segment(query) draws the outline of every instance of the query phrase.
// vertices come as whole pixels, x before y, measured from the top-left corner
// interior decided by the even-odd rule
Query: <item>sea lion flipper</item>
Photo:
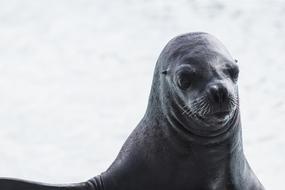
[[[35,182],[17,179],[7,178],[0,178],[0,189],[3,190],[98,190],[88,185],[90,184],[84,183],[71,184],[61,185],[53,185],[42,183]]]

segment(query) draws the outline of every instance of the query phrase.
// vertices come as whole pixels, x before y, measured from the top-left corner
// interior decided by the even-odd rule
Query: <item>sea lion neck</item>
[[[232,173],[239,176],[246,164],[243,153],[241,134],[241,127],[235,128],[235,132],[231,133],[231,138],[227,138],[222,141],[216,141],[216,143],[205,143],[204,139],[198,142],[197,139],[189,139],[188,135],[183,136],[170,125],[166,119],[158,118],[149,118],[149,115],[146,115],[133,132],[123,147],[115,161],[112,165],[102,176],[106,189],[116,189],[121,190],[134,189],[148,189],[152,190],[157,189],[189,189],[199,187],[204,183],[209,183],[217,178],[218,187],[236,180]],[[232,163],[239,160],[241,168],[237,168]],[[169,180],[173,181],[173,184],[164,183]],[[131,177],[133,182],[127,181]],[[185,176],[190,177],[192,179],[185,178]],[[137,183],[142,185],[137,187]],[[160,114],[155,115],[160,117]],[[195,180],[195,183],[190,182]],[[144,183],[146,181],[149,183]]]

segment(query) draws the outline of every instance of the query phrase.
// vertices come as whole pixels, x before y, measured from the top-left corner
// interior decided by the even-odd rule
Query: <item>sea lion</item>
[[[0,179],[0,190],[55,190],[59,189],[88,190],[194,190],[263,190],[264,188],[251,169],[244,155],[243,151],[239,105],[238,89],[237,84],[239,69],[236,62],[221,42],[208,33],[196,32],[178,36],[171,40],[163,50],[158,59],[155,69],[149,101],[145,115],[124,144],[119,154],[109,169],[98,176],[82,183],[62,186],[53,186],[40,184],[12,179]]]

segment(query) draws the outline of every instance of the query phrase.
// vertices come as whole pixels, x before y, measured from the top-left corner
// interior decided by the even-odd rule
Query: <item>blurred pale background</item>
[[[139,1],[125,0],[24,0],[0,0],[0,176],[8,176],[55,183],[78,182],[94,176],[105,170],[115,158],[124,141],[142,117],[146,108],[155,62],[160,52],[169,39],[179,34],[194,31],[204,31],[214,34],[226,45],[234,57],[239,60],[241,71],[239,83],[245,151],[249,161],[263,184],[269,189],[279,189],[284,187],[283,182],[285,175],[285,127],[284,123],[285,107],[285,63],[285,2],[276,0],[227,1],[223,0],[144,0]]]

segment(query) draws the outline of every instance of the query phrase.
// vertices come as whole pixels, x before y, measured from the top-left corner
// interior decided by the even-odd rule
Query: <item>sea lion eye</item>
[[[190,87],[191,83],[191,75],[192,75],[194,74],[187,70],[181,70],[183,71],[179,71],[177,74],[177,83],[180,89],[181,88],[183,90],[185,90]]]
[[[237,81],[239,73],[239,68],[236,66],[232,67],[226,69],[226,74],[228,74],[230,78],[234,81]]]

